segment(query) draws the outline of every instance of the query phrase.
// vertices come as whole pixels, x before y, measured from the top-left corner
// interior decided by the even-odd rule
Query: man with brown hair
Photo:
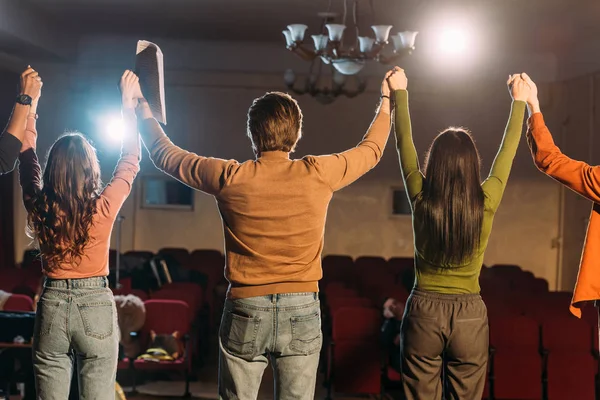
[[[219,333],[219,394],[221,399],[256,399],[264,370],[270,359],[275,373],[275,399],[313,399],[322,339],[318,281],[322,278],[321,257],[327,208],[334,192],[350,184],[374,167],[380,160],[390,132],[389,81],[405,73],[398,68],[387,74],[382,86],[382,95],[377,114],[366,135],[356,147],[339,154],[289,159],[302,133],[302,113],[296,101],[284,93],[272,92],[254,100],[248,112],[247,132],[257,159],[244,162],[203,157],[183,150],[171,143],[154,117],[146,101],[139,101],[140,132],[153,162],[159,169],[193,188],[215,196],[223,222],[226,254],[225,276],[230,283]]]

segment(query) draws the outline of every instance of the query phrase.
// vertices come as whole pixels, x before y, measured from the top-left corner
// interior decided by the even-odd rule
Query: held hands
[[[385,75],[385,78],[382,84],[382,95],[389,96],[391,91],[402,90],[407,90],[407,78],[404,70],[396,66]]]
[[[137,107],[139,99],[143,99],[143,96],[139,82],[139,79],[136,74],[129,70],[126,70],[120,80],[119,87],[122,97],[122,103],[124,108],[129,109],[134,109]]]
[[[20,80],[20,94],[27,95],[32,98],[33,102],[37,103],[41,95],[41,91],[43,84],[42,80],[37,71],[29,66],[21,75]]]
[[[531,90],[529,86],[525,80],[521,76],[521,74],[514,74],[509,77],[507,83],[511,96],[514,101],[522,101],[526,102],[530,95]]]
[[[526,101],[530,115],[540,111],[538,96],[538,90],[536,85],[526,73],[519,74],[510,75],[507,83],[511,96],[516,101]]]
[[[530,92],[529,96],[526,101],[528,106],[529,114],[531,115],[535,113],[540,112],[540,108],[538,96],[538,90],[537,86],[527,74],[523,73],[521,76],[530,88]]]

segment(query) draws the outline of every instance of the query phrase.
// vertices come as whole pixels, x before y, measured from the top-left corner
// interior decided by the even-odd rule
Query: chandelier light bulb
[[[333,67],[342,74],[347,75],[354,75],[361,71],[365,65],[364,61],[352,60],[341,60],[333,63]]]
[[[361,53],[367,53],[371,51],[373,47],[375,41],[373,38],[367,37],[358,37],[359,40],[360,50]]]
[[[289,47],[293,45],[294,43],[292,36],[290,31],[286,29],[287,30],[283,30],[282,32],[286,40],[286,46]]]
[[[346,76],[336,70],[335,72],[334,70],[333,79],[334,83],[339,86],[343,86],[346,80]]]
[[[320,51],[324,50],[327,46],[328,41],[328,37],[325,35],[319,34],[321,35],[313,35],[311,36],[314,42],[315,51]]]
[[[329,35],[329,40],[333,42],[337,42],[341,41],[346,26],[342,24],[326,24],[326,27],[328,31]]]
[[[390,31],[393,27],[390,25],[373,25],[372,28],[374,32],[376,37],[376,41],[379,43],[386,43],[388,40]]]
[[[308,26],[303,24],[292,24],[287,26],[288,29],[291,33],[292,40],[295,42],[303,42],[305,33],[308,28]]]
[[[284,74],[284,81],[286,84],[286,85],[290,86],[294,84],[296,77],[294,71],[290,69],[287,69]]]
[[[413,48],[415,45],[416,37],[419,33],[416,31],[405,31],[403,32],[399,32],[397,35],[400,39],[402,43],[403,48]]]

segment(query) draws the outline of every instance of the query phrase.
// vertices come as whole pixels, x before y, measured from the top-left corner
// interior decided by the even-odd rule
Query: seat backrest
[[[337,393],[351,394],[372,394],[379,395],[381,391],[381,356],[377,340],[337,340],[333,349],[333,384],[334,388]]]
[[[182,335],[189,333],[190,329],[190,309],[186,303],[180,300],[158,299],[151,299],[144,302],[146,313],[146,318],[142,331],[148,334],[152,330],[159,334],[170,334],[177,330]]]
[[[371,256],[361,256],[356,259],[354,263],[356,267],[360,272],[362,269],[369,269],[376,268],[384,270],[387,269],[387,261],[383,257]]]
[[[3,311],[22,311],[26,312],[33,311],[33,300],[29,297],[24,295],[16,294],[12,294],[7,300],[4,305]]]
[[[184,267],[188,267],[191,263],[191,256],[187,249],[181,248],[163,248],[159,250],[158,254],[163,256],[172,258],[177,263]]]
[[[578,352],[591,353],[594,346],[593,339],[594,341],[593,328],[585,321],[569,315],[565,312],[565,316],[546,320],[542,325],[542,342],[543,348],[551,352],[556,351]]]
[[[223,255],[220,251],[211,249],[202,249],[200,250],[194,250],[190,255],[191,263],[194,264],[190,267],[194,268],[205,265],[218,266],[222,270],[224,267],[225,259]]]
[[[374,340],[377,342],[379,339],[380,329],[382,321],[382,316],[380,311],[374,308],[361,306],[349,306],[339,308],[333,313],[332,330],[332,337],[334,341],[343,340]]]
[[[540,349],[540,324],[535,320],[529,317],[518,315],[520,316],[502,316],[491,318],[489,323],[490,327],[490,345],[497,349],[507,348],[518,349],[526,348],[533,349]]]
[[[331,313],[334,314],[336,310],[345,307],[356,307],[354,306],[363,307],[374,307],[370,299],[361,297],[351,297],[343,298],[335,297],[327,301]]]
[[[159,300],[175,300],[180,301],[186,304],[189,308],[188,315],[191,320],[195,319],[200,306],[201,299],[199,299],[197,294],[190,292],[181,290],[173,289],[161,289],[156,291],[151,294],[151,299]]]

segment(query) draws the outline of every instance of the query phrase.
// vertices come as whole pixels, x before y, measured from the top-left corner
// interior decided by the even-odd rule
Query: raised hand
[[[521,76],[521,74],[516,74],[509,76],[507,83],[509,90],[510,94],[514,101],[522,101],[526,102],[530,95],[531,90],[529,86],[525,80]]]
[[[389,87],[391,91],[400,90],[406,90],[408,82],[404,70],[396,66],[390,72],[388,77],[387,75],[387,80]]]
[[[34,102],[38,101],[41,95],[41,91],[43,84],[43,82],[37,71],[29,66],[21,75],[20,80],[20,92],[21,94],[30,96]]]
[[[129,70],[126,70],[121,78],[119,85],[122,97],[122,103],[124,108],[134,108],[137,106],[139,99],[143,98],[140,85],[139,83],[139,79],[135,73]]]
[[[540,112],[540,108],[538,96],[538,89],[536,84],[532,80],[526,73],[522,73],[521,78],[527,83],[530,88],[530,93],[527,99],[527,103],[530,114],[537,113],[535,112]]]

